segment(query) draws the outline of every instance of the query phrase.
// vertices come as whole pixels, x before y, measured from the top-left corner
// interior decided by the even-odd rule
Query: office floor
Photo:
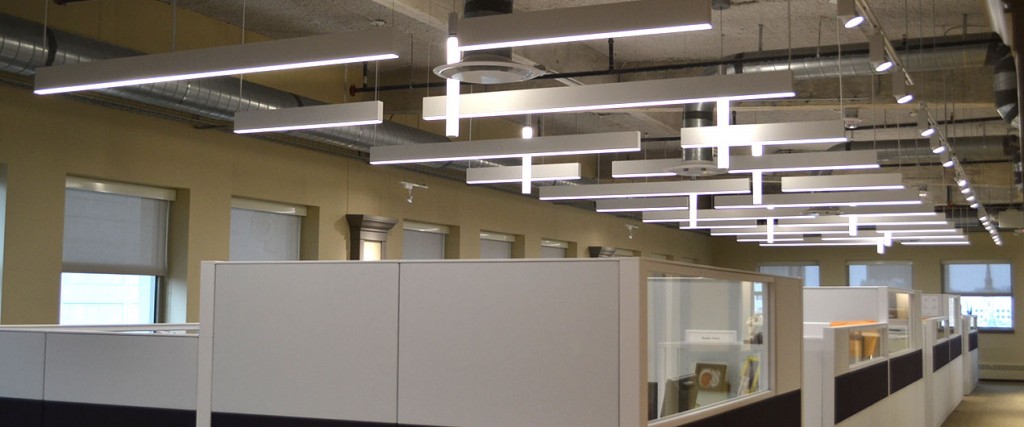
[[[982,381],[977,389],[971,395],[965,396],[962,402],[941,426],[948,427],[982,426],[987,427],[1024,427],[1024,382]]]

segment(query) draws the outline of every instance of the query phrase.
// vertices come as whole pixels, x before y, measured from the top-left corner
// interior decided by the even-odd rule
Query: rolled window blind
[[[231,208],[230,255],[231,261],[290,261],[299,259],[300,251],[301,216],[237,208]]]
[[[403,230],[403,259],[444,259],[445,234],[441,233],[419,231],[408,229]]]
[[[63,247],[63,271],[68,272],[147,275],[162,276],[167,273],[167,230],[169,206],[169,201],[142,197],[70,189],[66,189]]]

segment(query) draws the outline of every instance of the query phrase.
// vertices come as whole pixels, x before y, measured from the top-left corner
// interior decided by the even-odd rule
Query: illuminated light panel
[[[715,209],[749,209],[769,207],[820,207],[849,206],[853,207],[866,206],[913,205],[919,205],[923,203],[916,191],[904,190],[896,190],[894,191],[856,191],[827,193],[792,193],[764,195],[763,205],[754,204],[752,196],[716,196],[715,201]]]
[[[707,222],[728,221],[758,220],[770,218],[789,218],[812,219],[816,216],[807,213],[805,209],[737,209],[733,210],[715,209],[701,209],[696,211],[698,224]],[[673,222],[690,221],[689,211],[656,211],[643,213],[643,222]]]
[[[882,173],[880,174],[860,174],[838,175],[806,176],[785,176],[781,178],[781,191],[785,193],[794,192],[839,191],[895,190],[904,189],[902,173]]]
[[[639,1],[505,14],[465,18],[459,21],[458,26],[463,51],[470,51],[593,40],[705,30],[711,29],[711,0],[644,0]]]
[[[941,226],[949,224],[944,218],[936,217],[933,219],[909,219],[897,217],[881,217],[877,218],[871,217],[859,217],[857,221],[858,226],[876,226],[883,225],[906,226]],[[808,220],[799,220],[784,218],[780,219],[779,227],[828,227],[847,228],[849,225],[849,218],[829,216],[827,217],[819,217]]]
[[[761,171],[765,173],[773,173],[803,171],[831,170],[871,169],[880,167],[877,158],[877,153],[873,150],[860,150],[856,151],[828,152],[784,154],[777,154],[758,156],[733,156],[729,173],[741,173],[748,174],[754,171]]]
[[[868,230],[861,230],[856,237],[842,236],[823,236],[822,241],[838,241],[862,239],[875,239],[882,238],[891,239],[895,241],[910,240],[956,240],[958,236],[944,235],[921,235],[907,236],[896,234],[890,232],[880,233]]]
[[[640,133],[635,131],[624,132],[538,137],[530,139],[504,139],[458,142],[376,146],[370,148],[370,163],[375,165],[417,163],[506,158],[521,158],[525,156],[549,156],[641,151]]]
[[[662,197],[704,194],[733,194],[750,192],[748,179],[713,179],[711,180],[658,182],[602,184],[554,186],[542,187],[539,194],[541,200],[569,200]]]
[[[673,159],[628,160],[612,162],[612,178],[619,178],[659,177],[666,177],[677,176],[672,172],[667,172],[668,169],[683,166],[682,160],[678,158]]]
[[[803,242],[793,242],[771,243],[761,243],[760,247],[819,247],[842,246],[877,246],[878,242],[874,241],[846,242],[832,241],[833,242],[815,241],[805,241]]]
[[[617,212],[635,212],[652,211],[675,210],[687,210],[689,205],[688,197],[683,196],[681,197],[643,198],[635,199],[616,199],[598,200],[596,203],[596,211],[604,213]]]
[[[212,77],[293,69],[391,59],[398,58],[393,28],[384,28],[365,31],[341,33],[171,52],[37,68],[35,76],[35,93],[42,95]]]
[[[236,112],[234,118],[234,133],[242,134],[266,132],[278,132],[310,129],[378,124],[383,122],[383,101],[369,101],[341,104],[325,105],[258,111],[244,111]]]
[[[736,242],[753,243],[767,243],[769,239],[765,238],[751,238],[737,237]],[[774,238],[773,241],[776,242],[803,242],[805,238],[799,237],[782,237],[780,238]]]
[[[690,225],[689,221],[681,222],[679,229],[684,230],[701,230],[714,228],[719,230],[730,229],[743,229],[755,227],[759,224],[757,220],[718,220],[716,221],[703,222],[699,221],[694,225]]]
[[[499,166],[497,167],[466,168],[466,184],[474,184],[517,183],[523,181],[523,166]],[[573,180],[580,179],[582,166],[578,163],[564,163],[562,164],[550,164],[532,165],[530,176],[530,182],[565,180]]]
[[[971,243],[967,240],[953,240],[951,241],[901,241],[900,244],[907,246],[967,246]]]
[[[680,132],[682,148],[705,148],[725,146],[750,146],[756,144],[760,146],[786,144],[835,143],[849,141],[845,134],[844,124],[842,120],[795,122],[787,123],[774,123],[682,128]]]
[[[499,91],[460,95],[460,118],[492,117],[548,113],[675,105],[723,100],[748,100],[793,97],[793,74],[789,70],[761,73],[720,75],[588,85]],[[446,96],[423,97],[423,119],[428,120],[446,119]]]
[[[460,81],[453,79],[446,79],[446,114],[445,135],[451,137],[458,137],[460,132],[459,118],[458,113],[460,109]],[[450,34],[446,41],[446,63],[450,65],[461,61],[461,52],[459,49],[459,40],[455,32],[456,28],[452,28],[457,21],[457,14],[452,13],[449,17]]]
[[[715,228],[710,229],[710,235],[715,236],[769,236],[769,231],[767,225],[761,225],[756,227],[744,229],[733,229],[720,231]],[[847,234],[846,230],[828,229],[791,231],[793,230],[781,230],[775,229],[772,234],[783,236],[827,235],[833,234],[838,235],[843,234]]]

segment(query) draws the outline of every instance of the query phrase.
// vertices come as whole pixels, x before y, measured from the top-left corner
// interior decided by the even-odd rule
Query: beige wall
[[[803,247],[766,249],[750,243],[738,243],[729,238],[714,239],[712,243],[714,265],[755,271],[760,263],[771,262],[816,262],[820,267],[822,286],[847,286],[846,266],[848,262],[863,261],[909,261],[913,263],[913,274],[914,288],[925,293],[942,293],[942,261],[1011,261],[1013,274],[1015,325],[1021,324],[1024,316],[1024,282],[1020,279],[1024,273],[1024,236],[1003,232],[1004,247],[996,247],[987,233],[975,233],[970,236],[971,246],[902,247],[898,246],[888,249],[886,254],[878,255],[873,247]],[[1024,363],[1024,334],[1010,333],[983,333],[979,336],[980,358],[983,363]]]
[[[479,230],[491,230],[524,236],[524,256],[538,257],[540,238],[550,238],[578,243],[576,256],[586,256],[586,246],[604,245],[710,261],[709,239],[701,235],[657,226],[642,225],[634,240],[626,239],[626,220],[458,182],[392,167],[372,167],[359,160],[331,156],[213,130],[197,130],[189,125],[95,106],[64,97],[39,97],[24,89],[0,86],[0,163],[6,165],[8,185],[0,320],[4,323],[55,323],[58,317],[65,176],[74,175],[179,189],[179,198],[172,209],[170,248],[170,302],[172,309],[168,321],[197,320],[198,312],[199,263],[203,260],[222,260],[228,258],[230,198],[237,196],[312,206],[316,214],[304,224],[320,232],[307,234],[302,252],[318,259],[345,259],[348,227],[343,216],[348,213],[377,215],[457,226],[455,253],[461,258],[477,258],[479,251]],[[401,226],[391,232],[387,250],[388,258],[401,258]],[[399,183],[404,180],[429,185],[429,189],[416,189],[414,204],[405,203],[406,193]]]

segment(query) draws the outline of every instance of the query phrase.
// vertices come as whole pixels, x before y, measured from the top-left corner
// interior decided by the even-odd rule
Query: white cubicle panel
[[[514,263],[405,263],[401,268],[399,395],[398,423],[422,425],[493,426],[554,425],[619,426],[619,310],[620,278],[619,263],[561,263],[541,261]]]
[[[215,288],[204,290],[204,297],[213,295],[201,316],[201,334],[215,344],[202,354],[212,357],[211,380],[212,411],[214,419],[244,423],[264,417],[293,417],[360,422],[396,422],[398,315],[398,263],[239,263],[235,264],[217,264]],[[210,419],[200,413],[200,424]]]
[[[194,410],[196,402],[196,362],[197,340],[194,335],[161,335],[78,333],[48,333],[46,338],[45,387],[44,400],[49,401],[187,410]]]
[[[978,344],[979,335],[977,324],[977,316],[968,315],[964,315],[962,320],[964,335],[963,342],[963,358],[964,374],[963,391],[964,395],[969,395],[977,388],[980,376],[980,368]]]
[[[803,310],[804,316],[804,322],[824,322],[854,320],[869,320],[883,323],[887,321],[888,305],[887,299],[881,297],[887,288],[881,287],[807,287],[803,288],[804,300]]]
[[[41,401],[43,397],[43,390],[45,343],[45,333],[30,331],[0,331],[0,398],[27,399]]]
[[[947,331],[953,328],[945,326],[948,322],[948,316],[923,319],[925,358],[924,364],[925,390],[926,423],[927,427],[936,427],[940,426],[962,399],[963,387],[963,359],[960,355],[960,335],[949,336]]]

